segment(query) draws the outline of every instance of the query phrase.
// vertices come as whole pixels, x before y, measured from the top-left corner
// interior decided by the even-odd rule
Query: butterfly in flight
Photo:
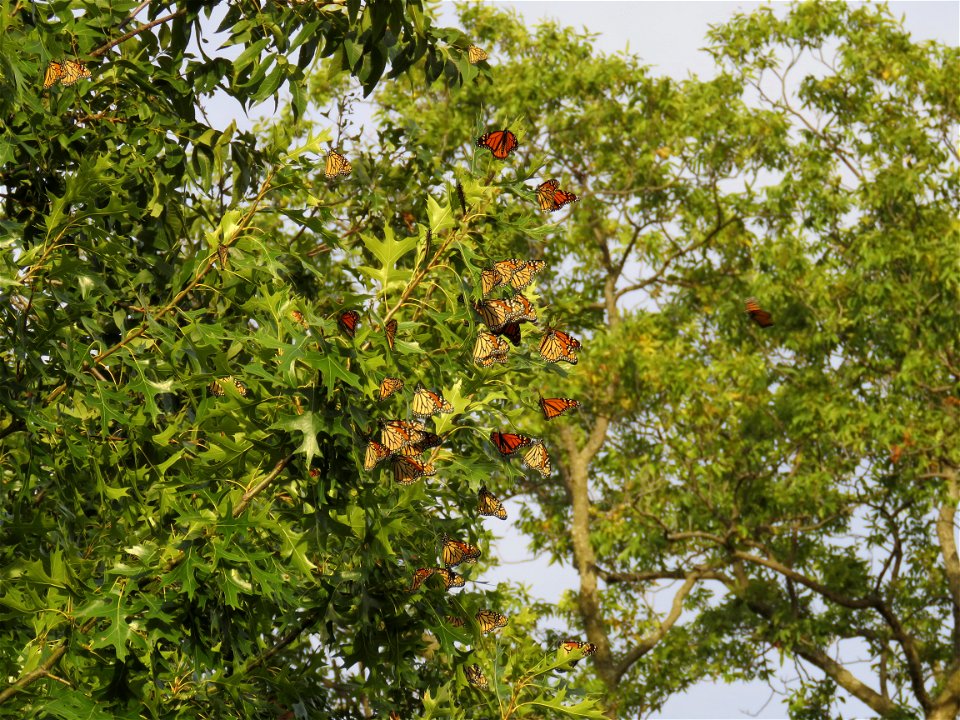
[[[506,509],[498,498],[488,491],[487,486],[482,486],[478,492],[478,511],[480,515],[496,517],[501,520],[507,520],[507,513]]]
[[[338,317],[337,323],[342,332],[351,338],[355,337],[356,330],[359,323],[360,317],[359,313],[355,310],[349,309],[341,312]]]
[[[479,47],[471,44],[468,48],[468,62],[471,64],[475,64],[487,60],[489,56],[484,50]]]
[[[389,348],[393,351],[398,327],[398,321],[395,319],[391,319],[386,323],[384,331],[386,340]]]
[[[548,362],[556,362],[563,361],[573,364],[578,362],[576,351],[581,348],[581,343],[568,333],[548,327],[541,340],[539,350],[541,357]]]
[[[536,191],[537,198],[540,209],[552,212],[559,210],[566,205],[579,200],[575,194],[560,189],[558,180],[550,179],[537,186]]]
[[[480,627],[481,631],[485,633],[489,632],[498,628],[506,626],[507,622],[507,618],[499,612],[483,609],[476,613],[475,618]]]
[[[541,396],[539,400],[539,405],[546,420],[551,420],[562,415],[570,409],[580,408],[581,404],[579,401],[567,398],[544,398]]]
[[[508,130],[503,130],[486,133],[477,139],[477,146],[482,148],[485,147],[490,150],[494,157],[501,160],[506,159],[510,153],[518,147],[518,142],[515,134]]]
[[[400,378],[387,376],[380,384],[379,389],[379,400],[382,401],[388,398],[403,389],[404,385],[404,381]]]
[[[761,328],[767,328],[774,324],[771,314],[765,310],[761,308],[756,298],[752,297],[746,300],[745,305],[745,309],[747,313]]]
[[[338,176],[351,174],[352,169],[352,165],[347,158],[336,151],[331,149],[326,156],[324,173],[327,178],[333,178]]]
[[[488,682],[478,664],[475,663],[464,667],[464,675],[469,683],[481,689],[488,689]]]
[[[425,418],[440,413],[452,413],[454,410],[452,404],[447,401],[439,394],[418,385],[411,404],[411,408],[414,415],[421,418]]]
[[[497,449],[500,454],[506,456],[511,455],[520,449],[534,444],[534,440],[524,435],[511,433],[503,433],[495,431],[490,433],[490,440]]]
[[[50,87],[58,82],[65,86],[73,85],[81,79],[91,77],[91,73],[81,62],[74,60],[67,60],[63,62],[51,62],[48,66],[45,73],[43,86],[45,89]]]
[[[464,562],[475,563],[482,553],[478,547],[449,536],[445,534],[442,539],[442,561],[445,566],[449,568],[454,567]]]
[[[524,454],[522,459],[524,464],[533,469],[538,471],[543,477],[549,477],[551,470],[550,458],[542,442],[538,440],[534,442]]]

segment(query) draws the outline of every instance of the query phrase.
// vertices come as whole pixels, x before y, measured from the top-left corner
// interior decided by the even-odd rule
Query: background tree
[[[530,403],[530,390],[579,398],[585,406],[575,423],[539,426],[529,416],[504,418],[523,433],[546,435],[558,472],[549,482],[502,473],[497,486],[526,500],[523,524],[535,546],[573,563],[581,584],[564,608],[598,648],[593,668],[599,685],[623,715],[648,711],[702,678],[771,678],[785,660],[794,663],[802,680],[790,689],[793,717],[824,717],[849,693],[884,717],[953,718],[960,709],[960,564],[956,555],[958,361],[957,235],[957,50],[932,43],[914,44],[885,8],[813,3],[794,6],[781,17],[766,8],[713,31],[710,48],[721,72],[714,81],[676,83],[653,77],[630,56],[599,57],[586,37],[550,24],[531,32],[490,8],[470,8],[462,20],[497,60],[490,83],[469,88],[454,101],[413,81],[378,93],[381,125],[370,182],[402,175],[415,187],[450,187],[450,167],[470,193],[476,178],[512,201],[476,206],[485,249],[494,257],[543,257],[552,269],[537,285],[551,318],[588,338],[582,364],[568,376],[525,376],[508,397]],[[552,175],[583,197],[552,233],[532,232],[516,221],[535,184]],[[470,141],[483,128],[510,126],[521,136],[520,163],[498,176],[478,174]],[[743,311],[749,295],[773,313],[774,326],[761,330]],[[401,190],[387,206],[418,215],[417,200]],[[382,149],[415,145],[416,154],[383,158]],[[667,585],[672,595],[666,606],[651,603],[652,592]],[[868,666],[844,663],[855,652],[869,656]]]
[[[10,684],[0,691],[3,710],[31,717],[367,717],[420,711],[478,715],[503,696],[506,716],[556,714],[564,703],[590,717],[591,704],[565,690],[549,666],[565,664],[524,636],[537,617],[504,591],[481,592],[482,567],[466,570],[468,591],[449,595],[435,577],[409,592],[415,569],[436,564],[444,532],[488,547],[476,513],[478,492],[493,463],[473,463],[486,434],[484,415],[499,386],[478,368],[466,374],[473,313],[460,299],[465,271],[482,263],[468,217],[455,218],[447,199],[416,192],[426,213],[400,237],[389,227],[366,224],[342,238],[334,214],[363,183],[312,178],[333,135],[329,127],[291,144],[309,101],[332,98],[351,76],[366,93],[384,76],[410,73],[454,91],[480,74],[465,55],[470,40],[457,30],[436,28],[419,2],[112,2],[0,3],[5,52],[0,59],[0,184],[4,195],[2,277],[0,601],[0,665]],[[409,399],[418,379],[444,393],[456,410],[434,423],[444,445],[430,452],[438,476],[403,487],[388,470],[363,471],[365,443],[383,420],[409,417]],[[217,88],[247,107],[289,90],[291,126],[272,136],[212,128],[202,104]],[[516,647],[508,665],[471,617],[484,607],[515,614]],[[213,10],[222,11],[220,31],[242,51],[233,61],[207,52]],[[407,392],[377,406],[376,389],[387,373],[406,378]],[[483,666],[490,689],[485,693],[467,683],[462,667],[475,662]],[[346,308],[362,311],[355,335],[337,321]],[[390,348],[382,330],[390,319],[400,320],[396,346]]]

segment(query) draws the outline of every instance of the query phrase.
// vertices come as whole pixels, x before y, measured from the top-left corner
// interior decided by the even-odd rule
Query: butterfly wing
[[[488,682],[478,664],[475,663],[464,668],[464,674],[467,680],[470,684],[482,689],[488,688]]]
[[[580,401],[567,398],[544,398],[540,397],[539,404],[541,409],[546,420],[551,420],[563,414],[568,410],[580,407]]]
[[[518,293],[512,298],[508,302],[510,306],[510,311],[509,322],[526,322],[537,323],[537,318],[536,309],[532,302],[523,295]]]
[[[464,562],[475,562],[479,558],[481,553],[478,547],[448,536],[444,535],[442,542],[442,558],[443,564],[449,568],[460,564]]]
[[[541,340],[539,351],[542,358],[549,362],[558,362],[563,361],[577,365],[578,359],[575,353],[581,346],[580,342],[567,333],[554,329],[548,329]]]
[[[746,311],[755,322],[762,328],[766,328],[773,325],[772,315],[761,307],[756,299],[752,297],[747,299],[745,305]]]
[[[404,387],[404,381],[400,378],[387,376],[380,384],[379,389],[379,400],[382,401],[390,397],[399,391]]]
[[[412,592],[421,586],[423,582],[434,574],[438,568],[420,568],[416,570],[412,580],[411,586],[408,590]]]
[[[431,466],[424,465],[421,461],[414,457],[396,453],[393,457],[394,480],[401,485],[408,485],[413,483],[426,475],[432,474],[435,472]]]
[[[559,210],[565,206],[578,200],[578,196],[573,193],[559,189],[557,189],[553,196],[552,207],[548,208],[552,212]]]
[[[339,314],[337,322],[341,331],[349,337],[354,339],[360,316],[356,310],[344,310]]]
[[[61,62],[51,61],[45,71],[43,87],[45,89],[50,87],[58,82],[64,75],[64,66]]]
[[[478,492],[478,511],[480,515],[497,517],[499,519],[504,521],[507,517],[507,513],[506,509],[498,498],[488,491],[486,487],[482,486]]]
[[[473,360],[483,366],[488,366],[494,362],[499,361],[495,358],[505,357],[510,347],[496,335],[480,331],[478,334],[473,351]]]
[[[507,620],[505,616],[498,612],[484,609],[477,612],[475,618],[480,626],[482,632],[486,633],[498,628],[506,626]]]
[[[365,452],[364,465],[364,469],[368,471],[372,469],[383,460],[390,456],[391,452],[386,446],[371,439],[367,445]]]
[[[511,321],[514,310],[513,306],[506,300],[485,300],[475,304],[475,308],[482,320],[490,330],[495,332],[501,329],[506,323]]]
[[[413,398],[411,408],[414,415],[420,417],[425,418],[440,413],[450,413],[454,411],[452,405],[439,394],[422,387],[418,386]]]
[[[342,155],[336,151],[331,149],[326,156],[325,167],[325,177],[332,178],[342,175],[348,175],[352,170],[352,164]]]
[[[510,130],[503,130],[486,133],[477,139],[477,147],[485,147],[489,149],[495,158],[502,160],[506,158],[519,145],[516,137]]]
[[[471,44],[468,48],[468,63],[475,64],[487,60],[489,56],[484,50],[479,47]]]
[[[559,182],[554,179],[550,179],[537,186],[536,190],[537,200],[541,210],[554,210],[554,197],[559,187]]]
[[[395,342],[398,326],[398,321],[395,319],[391,319],[386,323],[384,331],[387,343],[390,350],[394,349]]]
[[[520,449],[529,446],[535,442],[532,439],[524,435],[511,433],[504,433],[493,431],[490,435],[490,439],[497,449],[500,454],[506,456],[511,455]]]
[[[535,441],[524,454],[522,459],[524,464],[533,469],[538,471],[543,477],[549,477],[551,470],[551,465],[549,456],[541,441]]]
[[[508,338],[515,347],[520,345],[522,337],[521,335],[520,322],[509,322],[502,327],[498,334],[502,335]]]
[[[67,60],[63,66],[63,75],[60,82],[65,86],[73,85],[81,79],[91,77],[91,73],[81,62],[74,60]]]

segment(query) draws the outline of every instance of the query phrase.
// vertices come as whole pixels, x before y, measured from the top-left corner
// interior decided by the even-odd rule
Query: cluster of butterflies
[[[50,62],[45,72],[43,84],[43,88],[47,89],[58,83],[65,86],[70,86],[82,79],[91,77],[91,72],[85,67],[83,63],[77,60],[67,59],[68,60]]]

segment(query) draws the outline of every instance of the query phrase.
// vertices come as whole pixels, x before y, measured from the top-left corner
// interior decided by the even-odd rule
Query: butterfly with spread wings
[[[579,401],[567,398],[544,398],[541,396],[539,400],[539,405],[546,420],[551,420],[563,414],[572,409],[578,408],[582,405]]]
[[[65,86],[73,85],[81,79],[91,77],[91,73],[80,61],[74,60],[66,60],[62,62],[53,61],[49,64],[45,72],[43,88],[47,89],[58,82]]]
[[[503,433],[495,431],[490,434],[490,440],[501,455],[508,456],[525,447],[532,445],[535,441],[531,438],[520,434],[508,433]]]
[[[475,618],[480,627],[481,631],[484,633],[490,632],[498,628],[505,627],[507,623],[507,618],[501,613],[485,609],[476,612]]]
[[[437,568],[429,567],[431,568],[418,568],[413,576],[411,585],[408,591],[410,592],[414,591],[422,585],[424,581],[433,575],[437,570]]]
[[[746,312],[751,318],[755,322],[762,328],[766,328],[773,325],[772,315],[767,311],[761,308],[756,298],[752,297],[746,300],[745,305]]]
[[[442,541],[442,547],[441,552],[443,564],[448,568],[452,568],[464,562],[475,563],[482,553],[478,547],[449,536],[444,534]]]
[[[516,149],[519,145],[515,134],[508,130],[500,130],[486,133],[477,139],[477,146],[482,148],[484,147],[490,150],[494,157],[501,160],[506,159],[510,153]]]
[[[452,413],[454,410],[452,404],[445,400],[439,393],[426,389],[422,385],[418,385],[411,404],[411,408],[414,415],[421,418],[426,418],[438,413]]]
[[[381,437],[380,442],[392,452],[396,452],[404,446],[421,442],[425,436],[425,427],[420,421],[392,420],[383,423],[381,427]]]
[[[559,181],[554,179],[550,179],[537,186],[536,191],[537,198],[540,209],[552,212],[558,211],[566,205],[577,201],[578,197],[573,193],[559,189]]]
[[[380,384],[378,392],[380,402],[387,399],[404,388],[404,381],[400,378],[387,376]]]
[[[341,331],[351,339],[355,337],[356,332],[360,319],[360,314],[355,310],[349,309],[341,312],[338,316],[337,322]]]

